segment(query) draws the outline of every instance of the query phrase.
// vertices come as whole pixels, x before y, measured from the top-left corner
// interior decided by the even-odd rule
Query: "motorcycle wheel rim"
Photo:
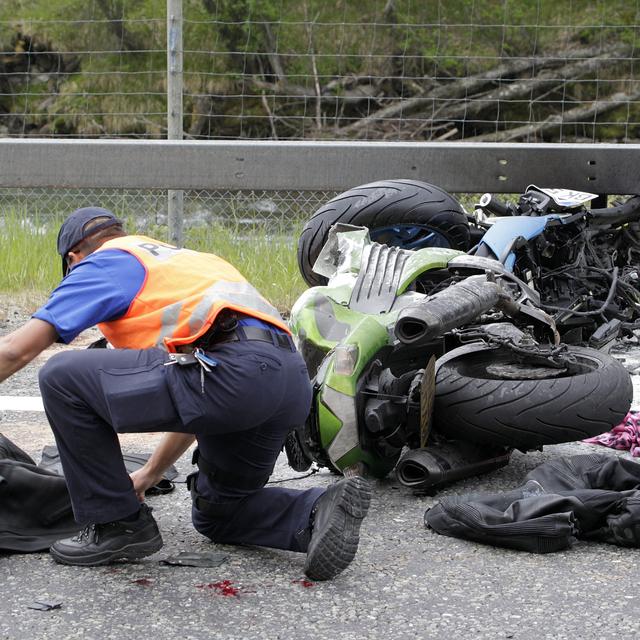
[[[428,247],[451,248],[451,244],[444,234],[425,225],[405,224],[391,225],[393,226],[380,227],[370,230],[370,237],[372,241],[391,246],[396,246],[401,248],[413,250]]]

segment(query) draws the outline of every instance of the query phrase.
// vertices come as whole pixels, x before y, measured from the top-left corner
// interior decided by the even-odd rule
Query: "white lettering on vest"
[[[176,247],[148,242],[144,242],[137,245],[140,248],[146,251],[161,261],[169,259],[174,253],[182,250]]]

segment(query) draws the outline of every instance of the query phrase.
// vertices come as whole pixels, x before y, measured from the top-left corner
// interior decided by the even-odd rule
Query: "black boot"
[[[80,533],[73,537],[56,541],[50,548],[50,553],[56,562],[70,565],[93,566],[101,565],[120,559],[133,560],[145,557],[154,553],[162,547],[163,541],[155,520],[152,515],[151,510],[146,504],[142,504],[138,519],[133,521],[118,521],[107,523],[87,525]]]
[[[368,482],[363,477],[355,476],[341,480],[330,486],[317,502],[312,512],[312,531],[305,566],[305,574],[312,580],[326,580],[334,577],[347,567],[353,559],[358,547],[360,526],[369,508],[371,492]]]

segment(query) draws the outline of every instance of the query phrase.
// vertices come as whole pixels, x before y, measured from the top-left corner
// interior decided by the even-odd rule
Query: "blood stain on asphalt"
[[[231,580],[223,580],[221,581],[212,583],[196,585],[197,588],[205,590],[209,590],[219,595],[226,597],[233,596],[238,597],[240,594],[240,589],[234,586]]]
[[[293,585],[294,584],[299,584],[303,587],[306,588],[313,587],[314,583],[306,579],[296,579],[292,580]]]
[[[131,583],[146,587],[154,585],[153,584],[153,580],[145,577],[143,578],[142,578],[131,580]]]

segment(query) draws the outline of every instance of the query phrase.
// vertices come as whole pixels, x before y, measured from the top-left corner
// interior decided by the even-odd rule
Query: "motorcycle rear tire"
[[[436,186],[424,182],[412,180],[383,180],[355,187],[337,196],[318,209],[304,227],[298,242],[298,265],[304,280],[311,286],[325,285],[328,279],[313,272],[312,268],[327,238],[330,227],[338,222],[367,227],[372,230],[397,225],[411,225],[422,228],[427,232],[436,231],[450,248],[467,251],[470,244],[470,230],[466,217],[459,203],[450,194]]]
[[[434,428],[449,438],[469,440],[478,443],[513,447],[524,451],[546,445],[580,440],[606,432],[623,420],[631,406],[633,390],[630,376],[622,364],[610,356],[594,349],[571,346],[570,351],[583,367],[583,371],[575,374],[557,374],[557,370],[549,368],[549,377],[545,377],[544,369],[537,367],[537,374],[542,379],[517,379],[502,377],[495,373],[495,363],[507,365],[514,362],[510,351],[474,345],[455,349],[442,358],[437,372],[434,417]]]

